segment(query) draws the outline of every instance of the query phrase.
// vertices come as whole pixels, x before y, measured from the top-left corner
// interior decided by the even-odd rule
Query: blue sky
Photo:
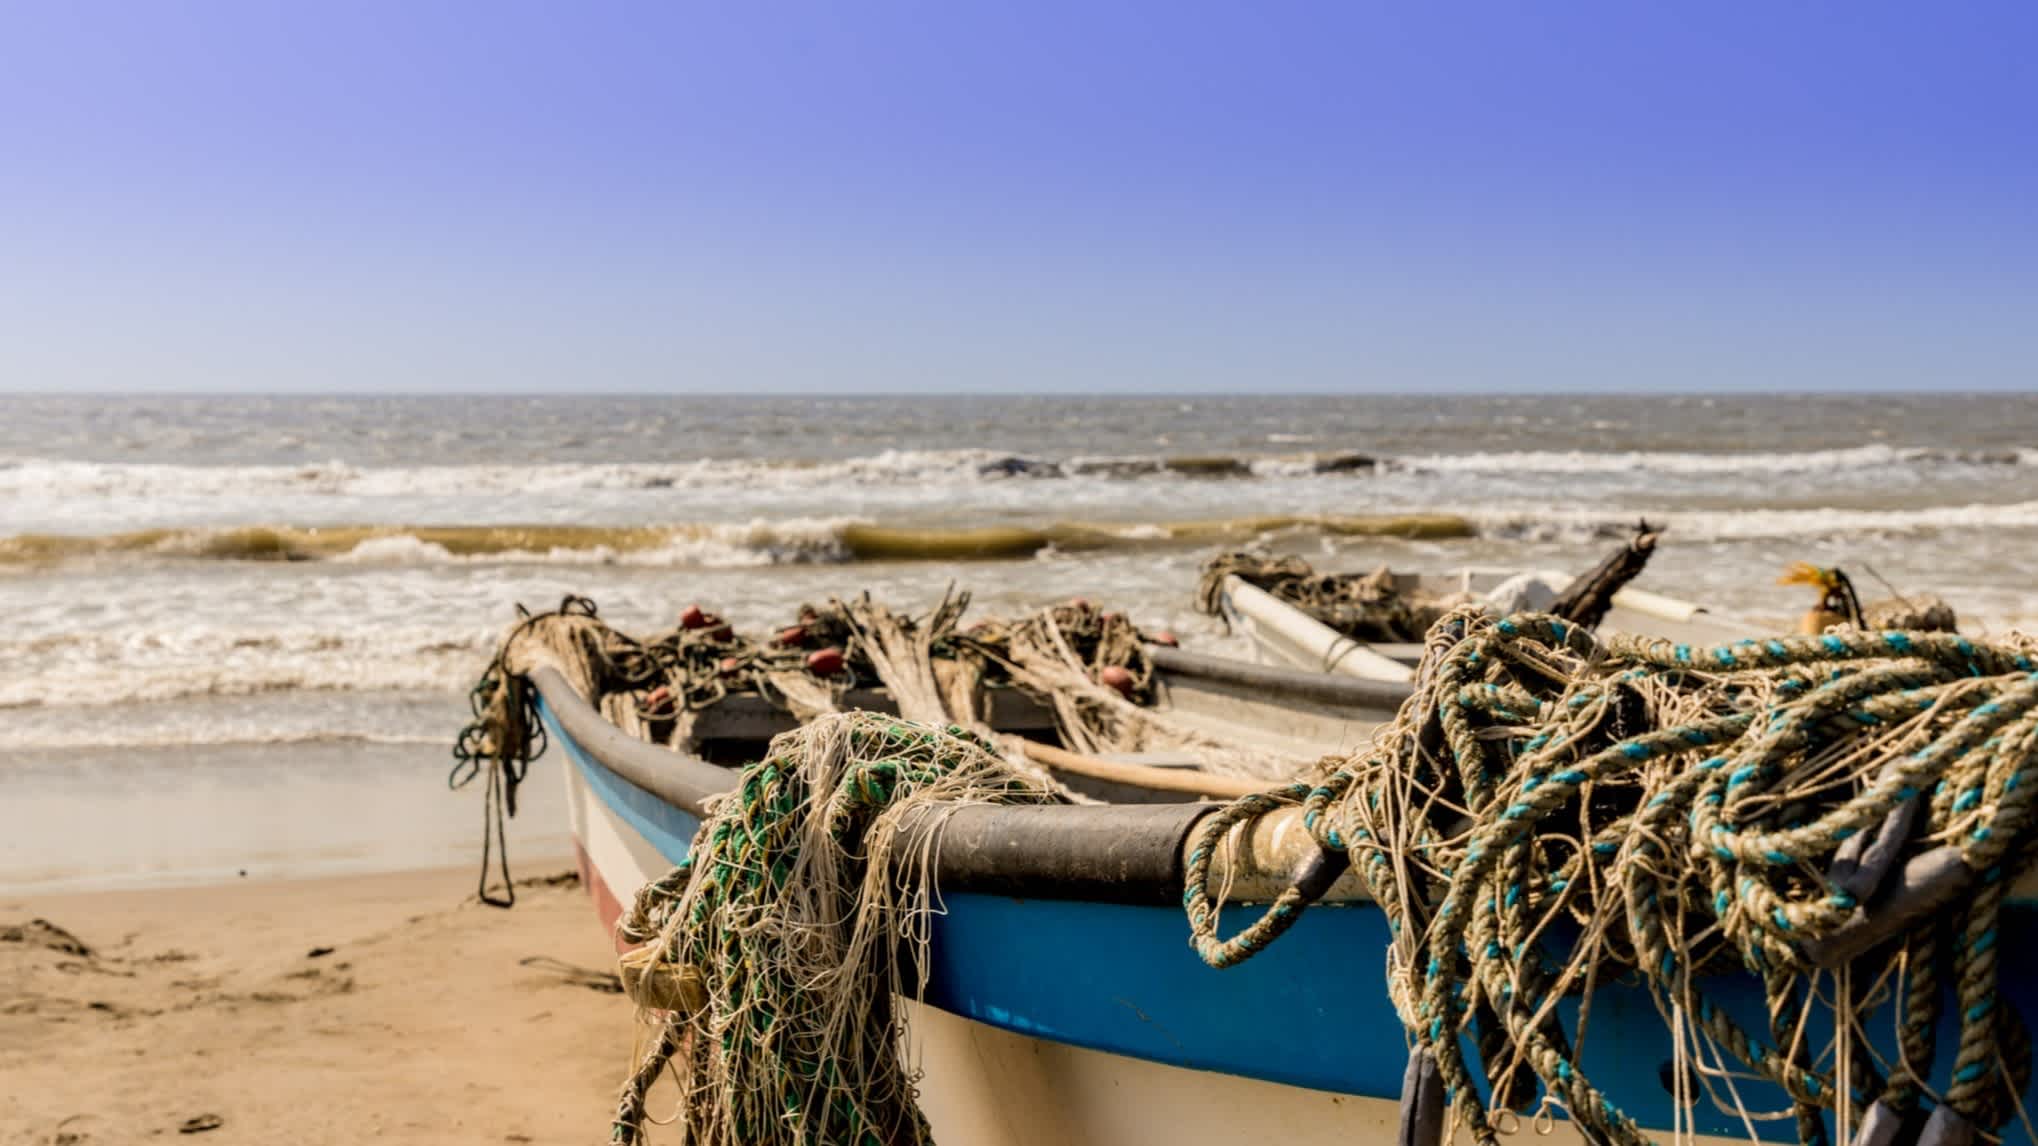
[[[1937,389],[2026,388],[2038,382],[2038,70],[2038,5],[2004,4],[1222,3],[441,3],[427,0],[16,1],[0,5],[0,389],[323,391],[1376,391]]]

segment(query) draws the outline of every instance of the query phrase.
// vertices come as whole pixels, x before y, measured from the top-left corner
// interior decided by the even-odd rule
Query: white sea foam
[[[877,486],[998,479],[1008,468],[999,466],[1009,455],[973,450],[888,450],[872,455],[827,462],[732,459],[705,459],[667,463],[480,464],[361,467],[339,460],[296,466],[225,466],[105,463],[24,458],[0,469],[0,498],[251,498],[263,496],[433,497],[675,489],[754,488],[814,489],[846,485]]]
[[[24,505],[69,501],[230,500],[255,503],[280,497],[323,499],[419,499],[485,496],[533,496],[660,491],[822,492],[847,489],[952,488],[1046,477],[1098,481],[1194,479],[1169,468],[1161,455],[1086,456],[1059,460],[1030,458],[984,449],[895,450],[831,461],[704,459],[663,463],[478,464],[364,467],[341,460],[305,465],[222,466],[108,463],[22,458],[0,467],[0,504],[13,499]],[[2038,465],[2038,448],[1977,450],[1871,445],[1795,452],[1595,451],[1495,451],[1382,457],[1382,468],[1403,474],[1622,475],[1754,476]],[[1240,455],[1234,472],[1275,480],[1316,476],[1331,454]],[[1304,441],[1308,435],[1271,435],[1284,441]]]
[[[842,542],[842,530],[860,518],[826,518],[756,519],[746,523],[697,524],[675,527],[663,543],[647,547],[624,547],[602,544],[579,547],[553,546],[542,551],[526,549],[494,549],[482,553],[456,554],[440,543],[405,534],[369,538],[331,560],[352,565],[529,564],[722,568],[835,563],[850,558]]]
[[[20,730],[0,720],[0,728],[5,728],[10,748],[21,751],[186,749],[247,745],[282,747],[321,744],[352,744],[446,748],[452,737],[446,733],[389,734],[365,729],[312,728],[306,729],[280,729],[271,724],[220,724],[209,726],[164,726],[149,724],[138,727],[101,723],[86,724],[73,720],[43,728]]]
[[[54,633],[34,640],[0,642],[0,662],[35,666],[35,672],[0,676],[0,710],[45,706],[104,708],[191,698],[243,697],[278,691],[442,691],[458,688],[486,658],[492,638],[479,632],[466,639],[362,626],[344,634],[300,629],[272,637],[250,637],[214,626],[193,626],[137,635]]]
[[[1434,473],[1580,475],[1592,474],[1761,475],[1810,474],[1908,467],[2010,465],[2038,465],[2038,449],[2028,448],[1993,451],[1974,451],[1869,444],[1845,448],[1808,451],[1782,452],[1509,451],[1414,456],[1398,459],[1394,464],[1401,469]]]
[[[713,525],[675,534],[665,545],[624,555],[622,563],[653,566],[737,567],[835,563],[849,559],[842,540],[842,530],[861,519],[845,518],[798,518],[776,521],[757,519],[745,524]]]
[[[1645,511],[1612,513],[1602,509],[1466,510],[1482,537],[1521,540],[1580,540],[1624,536],[1640,515],[1669,528],[1668,536],[1678,542],[1841,537],[1872,535],[1922,535],[1971,531],[2038,528],[2038,500],[1996,505],[1978,504],[1910,509],[1867,509],[1823,508]]]
[[[333,560],[343,564],[372,564],[376,565],[453,563],[459,559],[441,544],[424,541],[409,535],[369,538]]]

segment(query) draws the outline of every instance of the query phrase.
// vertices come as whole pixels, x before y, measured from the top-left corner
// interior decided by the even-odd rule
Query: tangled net
[[[762,640],[746,637],[713,613],[692,606],[675,627],[641,641],[609,626],[589,598],[568,595],[554,611],[533,614],[523,610],[469,696],[473,716],[456,741],[449,786],[458,789],[485,777],[484,843],[478,895],[483,902],[506,907],[515,903],[506,852],[505,820],[515,815],[518,786],[545,743],[528,674],[543,666],[555,669],[621,730],[640,739],[675,747],[687,746],[699,715],[733,694],[753,694],[805,721],[838,711],[852,690],[881,684],[902,716],[930,724],[958,723],[985,737],[994,737],[978,710],[989,689],[1014,688],[1051,707],[1062,742],[1079,752],[1131,752],[1180,748],[1212,772],[1269,780],[1294,774],[1307,762],[1229,744],[1152,708],[1159,692],[1143,634],[1127,617],[1080,599],[1043,608],[1016,620],[989,619],[958,629],[970,596],[951,593],[921,618],[902,616],[868,597],[800,607],[797,622]],[[1092,802],[1029,761],[1017,741],[998,737],[1010,767],[1075,802]],[[489,886],[491,862],[499,866],[500,892]],[[815,653],[833,653],[836,661],[818,668]]]
[[[1601,643],[1580,627],[1540,614],[1496,619],[1468,610],[1450,614],[1431,632],[1415,695],[1369,751],[1327,765],[1316,778],[1237,802],[1198,826],[1184,896],[1196,951],[1220,969],[1250,958],[1293,924],[1330,878],[1304,879],[1231,939],[1219,938],[1209,864],[1228,831],[1284,806],[1297,806],[1325,856],[1319,877],[1353,866],[1391,925],[1388,990],[1415,1046],[1411,1091],[1492,1144],[1496,1109],[1521,1109],[1541,1090],[1595,1141],[1641,1144],[1647,1137],[1578,1067],[1593,987],[1621,976],[1641,981],[1671,1024],[1680,1059],[1678,1109],[1690,1111],[1702,1090],[1725,1110],[1743,1110],[1728,1070],[1773,1081],[1792,1099],[1802,1141],[1823,1142],[1830,1109],[1842,1130],[1864,1118],[1901,1119],[1936,1101],[1932,1118],[1994,1132],[2015,1116],[2032,1071],[2025,1024],[1998,996],[1997,930],[2008,886],[2031,852],[2038,763],[2038,679],[2028,641],[1974,642],[1954,634],[1840,631],[1703,648],[1626,637]],[[1863,952],[1861,905],[1928,860],[1955,874],[1959,902],[1911,917],[1894,936]],[[1717,1001],[1718,975],[1755,976],[1767,1001],[1768,1031],[1747,1031]],[[1862,1028],[1872,1003],[1900,999],[1897,1060],[1878,1059]],[[1938,1023],[1949,984],[1960,1034],[1944,1093],[1930,1092]],[[1811,1018],[1828,1011],[1839,1034],[1814,1048]],[[1557,1011],[1567,997],[1584,1007],[1568,1034]]]
[[[1106,689],[1133,706],[1149,706],[1157,695],[1145,637],[1126,617],[1080,600],[1050,606],[1016,620],[988,619],[958,632],[970,595],[950,593],[923,618],[900,615],[868,597],[800,607],[796,621],[765,640],[744,636],[717,615],[693,605],[675,627],[640,640],[607,625],[591,599],[570,595],[553,611],[533,614],[523,609],[472,692],[473,720],[458,740],[456,776],[470,778],[491,759],[518,755],[539,729],[515,718],[520,678],[538,666],[554,667],[627,731],[664,743],[683,743],[693,716],[734,694],[753,693],[803,718],[834,710],[853,689],[881,685],[900,695],[903,704],[936,708],[911,714],[922,720],[971,720],[978,687],[1016,687],[1044,698],[1057,691]],[[1098,706],[1069,710],[1071,719]]]
[[[1343,635],[1359,641],[1419,642],[1432,624],[1448,610],[1453,602],[1418,590],[1403,590],[1386,566],[1367,574],[1318,573],[1304,558],[1241,551],[1217,555],[1204,565],[1197,591],[1197,608],[1209,615],[1222,616],[1222,588],[1226,577],[1235,576],[1296,608]]]
[[[929,1141],[928,1128],[914,1103],[893,996],[918,995],[925,985],[925,960],[894,953],[925,945],[933,897],[929,867],[936,824],[906,818],[976,803],[1052,802],[1054,795],[1003,764],[995,747],[957,725],[939,729],[866,713],[830,715],[778,738],[704,824],[689,854],[669,875],[643,888],[617,931],[624,942],[644,945],[625,959],[625,976],[634,996],[657,1015],[657,1032],[624,1089],[612,1134],[615,1144],[639,1141],[650,1087],[669,1067],[678,1081],[685,1140],[698,1146],[831,1142],[886,1145]]]

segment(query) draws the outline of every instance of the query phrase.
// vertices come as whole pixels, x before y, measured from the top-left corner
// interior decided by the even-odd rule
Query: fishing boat
[[[1336,862],[1298,805],[1269,803],[1229,831],[1226,799],[1279,785],[1266,778],[1216,774],[1170,753],[1084,754],[1051,746],[1061,715],[1033,692],[980,679],[972,711],[982,727],[1035,740],[1025,754],[1054,772],[1068,802],[907,804],[908,853],[937,890],[923,945],[901,952],[921,987],[892,1000],[918,1073],[914,1096],[937,1141],[953,1144],[1195,1144],[1377,1142],[1438,1146],[1437,1086],[1417,1069],[1404,1016],[1385,987],[1381,956],[1399,941],[1364,872]],[[658,742],[611,720],[618,699],[573,683],[580,671],[535,663],[497,680],[529,683],[508,714],[529,710],[560,755],[581,878],[622,953],[622,920],[642,890],[667,880],[767,743],[802,723],[763,695],[732,692],[695,713],[683,736]],[[1156,706],[1172,723],[1287,757],[1362,757],[1380,725],[1440,706],[1494,706],[1496,735],[1526,737],[1510,707],[1522,687],[1415,694],[1438,685],[1250,663],[1146,643]],[[1765,1080],[1693,1059],[1659,992],[1627,975],[1611,975],[1589,987],[1592,1039],[1578,1038],[1562,1069],[1589,1075],[1648,1134],[1724,1140],[1796,1140],[1789,1097]],[[1666,633],[1658,657],[1722,668],[1767,657],[1784,669],[1825,656],[1902,653],[1920,643],[1994,669],[1988,682],[1942,673],[1938,694],[1978,701],[1970,683],[2017,690],[2031,662],[2015,643],[1979,648],[1955,634],[1830,634],[1693,646],[1676,639],[1711,632],[1708,618],[1629,597],[1625,613]],[[1862,836],[1883,859],[1861,902],[1854,955],[1947,906],[1969,878],[1952,843],[1919,852],[1883,881],[1906,827]],[[1216,889],[1241,921],[1303,888],[1311,904],[1282,935],[1243,958],[1215,958],[1193,902]],[[1726,975],[1708,986],[1707,1015],[1767,1033],[1770,1017],[1760,977]],[[1998,930],[2003,949],[2038,939],[2021,885]],[[903,711],[906,693],[868,686],[840,695],[840,710]],[[1945,1010],[1939,1044],[1969,1044],[1976,1011],[1965,996],[1961,1013]],[[1577,1138],[1546,1095],[1540,1113],[1515,1120],[1526,1131]],[[2002,995],[2017,1010],[2038,1005],[2038,983],[2007,974]],[[1555,656],[1572,637],[1561,620],[1524,615]],[[1907,676],[1879,712],[1899,714],[1929,692]],[[2038,712],[2020,692],[1974,714]],[[594,611],[561,609],[549,623],[595,629]],[[1452,626],[1514,626],[1514,619],[1464,611]],[[1627,671],[1581,652],[1568,671]],[[1568,992],[1552,1015],[1577,1025],[1580,997]],[[1863,1011],[1889,1012],[1892,990],[1863,1000]],[[1813,1015],[1797,1038],[1833,1040]],[[1737,721],[1732,692],[1707,702]],[[1530,650],[1528,682],[1552,662]],[[1917,720],[1940,720],[1945,706],[1930,700]],[[1605,751],[1647,757],[1647,750],[1615,744]],[[1896,1058],[1884,1029],[1876,1052]],[[1612,696],[1617,727],[1629,706]]]
[[[1374,956],[1390,946],[1389,922],[1349,871],[1337,877],[1282,941],[1243,965],[1215,972],[1186,943],[1182,894],[1195,830],[1221,806],[1197,798],[1226,792],[1220,777],[1147,785],[1147,774],[1193,774],[1187,766],[1119,761],[1133,772],[1079,777],[1112,802],[1084,805],[966,806],[945,811],[931,864],[941,900],[924,953],[925,993],[897,1001],[921,1075],[916,1096],[939,1142],[997,1145],[1046,1142],[1234,1146],[1238,1143],[1422,1142],[1407,1126],[1408,1044]],[[555,670],[533,672],[538,716],[568,764],[562,770],[581,872],[604,927],[612,929],[639,889],[684,859],[715,798],[732,789],[737,774],[716,760],[794,726],[788,715],[758,704],[726,704],[704,717],[693,746],[661,747],[624,734]],[[1581,1045],[1579,1064],[1643,1126],[1678,1139],[1795,1140],[1786,1096],[1760,1081],[1740,1080],[1733,1107],[1677,1100],[1681,1061],[1653,998],[1629,983],[1606,982],[1592,994],[1593,1039]],[[1406,685],[1156,649],[1168,705],[1270,742],[1350,743],[1398,704]],[[1235,905],[1270,902],[1320,855],[1296,808],[1284,809],[1229,837],[1210,862]],[[1046,732],[1050,714],[1014,695],[990,706],[990,722],[1003,730]],[[1761,993],[1727,983],[1715,997],[1754,1031],[1765,1029]],[[2038,938],[2038,926],[2020,901],[2007,915],[2005,946]],[[1523,1132],[1578,1138],[1568,1121],[1546,1117],[1516,1122]],[[2038,1006],[2038,982],[2010,976],[2010,1003]],[[882,708],[886,698],[875,693],[853,699]]]
[[[1363,679],[1407,682],[1423,650],[1419,643],[1362,641],[1346,635],[1292,604],[1234,574],[1220,580],[1215,601],[1230,628],[1248,639],[1256,661]],[[1758,628],[1698,604],[1628,586],[1613,594],[1608,612],[1597,627],[1603,632],[1663,637],[1703,646],[1746,638]],[[1528,607],[1541,607],[1569,582],[1562,574],[1470,567],[1438,578],[1406,573],[1395,577],[1397,592],[1432,595],[1490,595],[1497,591],[1528,597]]]
[[[1372,982],[1349,982],[1328,994],[1303,963],[1280,958],[1237,978],[1213,977],[1183,942],[1180,895],[1184,840],[1209,806],[1188,795],[1148,789],[1137,803],[959,810],[945,826],[937,875],[945,910],[936,922],[925,999],[904,1001],[923,1077],[918,1096],[939,1140],[958,1143],[1141,1142],[1333,1141],[1390,1126],[1395,1103],[1361,1098],[1398,1090],[1402,1056],[1397,1039],[1373,1065],[1329,1062],[1317,1049],[1333,1020],[1361,1003],[1391,1026],[1393,1013]],[[730,789],[735,774],[694,754],[654,746],[622,734],[555,671],[533,674],[547,733],[571,764],[563,770],[577,858],[604,927],[611,928],[636,891],[684,858],[710,799]],[[1289,713],[1288,737],[1306,721],[1366,722],[1383,718],[1397,696],[1392,687],[1176,653],[1161,655],[1173,702],[1240,725],[1277,707]],[[1244,853],[1236,874],[1272,884],[1286,877],[1287,851],[1307,836],[1270,838]],[[782,715],[750,706],[724,706],[707,730],[747,738],[792,726]],[[1052,726],[1046,712],[1010,703],[993,720],[1009,731],[1040,731]],[[1277,1013],[1313,1018],[1304,1028],[1260,1024],[1259,1017]],[[1340,921],[1341,929],[1375,923],[1361,907]]]
[[[1327,1020],[1319,987],[1274,965],[1251,977],[1217,985],[1182,941],[1180,903],[1183,841],[1210,805],[1197,800],[1266,786],[1201,772],[1188,763],[1152,757],[1095,761],[1060,753],[1056,777],[1108,804],[960,809],[944,823],[937,876],[944,906],[930,950],[926,997],[902,1002],[925,1074],[918,1096],[939,1141],[962,1143],[1115,1142],[1237,1142],[1244,1110],[1265,1100],[1269,1088],[1309,1106],[1279,1114],[1277,1128],[1332,1120],[1341,1136],[1393,1116],[1393,1103],[1359,1103],[1364,1075],[1320,1061],[1301,1031],[1250,1030],[1255,1012],[1302,1007]],[[710,800],[732,788],[736,773],[693,752],[658,747],[622,733],[556,671],[541,669],[531,677],[550,742],[564,751],[567,803],[580,871],[604,927],[610,930],[638,890],[685,857]],[[1237,742],[1327,751],[1356,745],[1407,696],[1406,686],[1263,666],[1159,646],[1151,647],[1168,711]],[[790,715],[753,698],[730,698],[704,714],[695,739],[721,757],[797,727]],[[987,704],[988,723],[1001,731],[1051,735],[1054,715],[1044,707],[1008,691]],[[1271,887],[1282,879],[1294,840],[1270,837],[1242,855],[1235,875]],[[873,689],[848,701],[881,712],[889,698]]]

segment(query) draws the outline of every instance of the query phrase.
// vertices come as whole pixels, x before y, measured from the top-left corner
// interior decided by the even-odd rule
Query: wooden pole
[[[1049,769],[1150,789],[1231,799],[1268,790],[1278,786],[1278,782],[1215,775],[1200,770],[1165,768],[1099,759],[1030,740],[1021,740],[1023,751],[1029,759]]]

